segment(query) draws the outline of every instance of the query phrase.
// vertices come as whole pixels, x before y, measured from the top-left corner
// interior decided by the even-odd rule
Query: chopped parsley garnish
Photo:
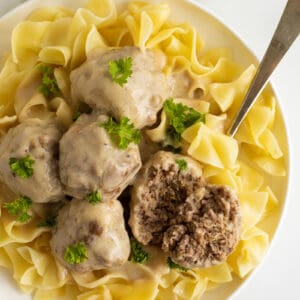
[[[37,226],[40,227],[54,227],[56,224],[56,216],[48,216],[47,218],[39,223],[38,224]]]
[[[6,208],[9,213],[10,214],[17,217],[17,221],[24,223],[28,221],[32,218],[32,216],[28,214],[28,210],[31,208],[32,204],[32,203],[31,199],[26,196],[21,196],[21,197],[11,202],[7,203],[4,204],[4,208]]]
[[[87,195],[87,199],[89,203],[94,205],[101,202],[102,200],[102,199],[101,195],[99,191],[94,191],[96,192],[92,192]]]
[[[134,239],[133,238],[130,242],[131,246],[131,252],[130,261],[136,263],[144,264],[145,262],[149,260],[150,256],[150,254],[145,251],[142,247],[141,244]]]
[[[88,258],[87,253],[87,249],[83,242],[78,242],[73,245],[69,245],[66,249],[64,255],[64,260],[70,264],[78,264],[83,262]]]
[[[59,94],[59,88],[56,79],[54,75],[54,68],[50,66],[44,65],[40,65],[38,68],[38,69],[42,76],[42,82],[40,86],[39,85],[39,90],[46,98],[50,98],[58,94]]]
[[[187,166],[188,168],[187,162],[183,159],[176,159],[175,161],[178,165],[180,170],[187,170]]]
[[[132,57],[126,57],[128,58],[111,61],[109,63],[109,72],[113,81],[117,83],[121,86],[122,86],[127,83],[128,78],[132,75],[132,61],[133,61]]]
[[[168,118],[169,122],[169,126],[167,130],[167,138],[164,146],[172,145],[175,149],[176,148],[180,147],[181,134],[189,127],[198,121],[205,123],[206,115],[197,111],[196,110],[181,103],[174,103],[173,97],[169,99],[164,102],[164,110]]]
[[[111,118],[107,121],[99,125],[102,127],[106,129],[106,130],[115,141],[120,149],[127,149],[128,145],[132,142],[136,144],[139,144],[141,138],[141,134],[139,130],[134,128],[134,126],[127,117],[122,117],[119,124],[116,122]]]
[[[169,268],[173,269],[177,269],[181,271],[186,272],[188,271],[188,269],[180,265],[173,262],[170,257],[168,257],[167,262],[167,263],[169,267]]]
[[[35,161],[28,155],[24,158],[20,158],[20,159],[13,157],[10,158],[9,161],[10,168],[13,174],[22,178],[28,178],[32,176],[33,174],[33,165]]]

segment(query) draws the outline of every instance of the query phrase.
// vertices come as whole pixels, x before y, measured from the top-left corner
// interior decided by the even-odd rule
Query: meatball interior
[[[162,247],[163,251],[168,252],[173,261],[187,268],[200,267],[206,267],[220,263],[225,260],[236,245],[239,237],[240,219],[240,211],[237,197],[229,188],[222,186],[207,185],[201,175],[201,168],[194,160],[183,156],[161,151],[154,155],[142,169],[140,178],[135,182],[132,194],[131,213],[129,222],[133,233],[136,239],[145,245],[157,245]],[[176,161],[181,160],[187,161],[187,168],[182,171]]]
[[[235,194],[228,187],[213,185],[207,185],[204,191],[202,189],[187,197],[185,203],[178,206],[178,213],[176,217],[170,221],[170,225],[163,235],[163,239],[162,248],[165,252],[169,252],[173,261],[188,268],[199,267],[209,267],[220,263],[226,260],[227,256],[234,250],[239,238],[240,216],[238,200]]]

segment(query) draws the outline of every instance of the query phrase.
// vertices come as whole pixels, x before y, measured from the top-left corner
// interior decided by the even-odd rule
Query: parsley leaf
[[[64,255],[64,260],[70,264],[78,264],[83,262],[88,258],[87,253],[87,249],[83,242],[78,242],[73,245],[69,245],[66,249]]]
[[[111,118],[107,121],[99,125],[104,128],[105,128],[108,133],[110,134],[113,139],[116,138],[118,139],[117,143],[119,148],[125,150],[123,149],[127,149],[128,145],[132,142],[136,144],[139,144],[141,138],[141,134],[139,130],[134,128],[134,125],[129,123],[131,121],[126,117],[122,117],[119,124],[116,122]]]
[[[175,161],[178,165],[180,170],[187,170],[187,166],[188,168],[187,162],[183,159],[176,159]]]
[[[58,94],[59,92],[59,88],[56,79],[54,75],[54,68],[50,66],[44,65],[40,65],[38,68],[39,71],[42,75],[42,83],[39,87],[39,90],[46,98],[50,98]]]
[[[131,262],[143,264],[150,259],[150,254],[145,251],[142,247],[140,243],[133,239],[130,241],[131,249],[131,255],[130,260]]]
[[[6,208],[9,213],[9,214],[13,215],[17,217],[17,221],[24,223],[28,221],[32,218],[32,216],[28,214],[28,210],[31,208],[32,204],[32,203],[31,199],[26,196],[21,196],[21,197],[11,202],[7,203],[4,204],[4,208]]]
[[[95,191],[95,192],[90,193],[87,195],[87,199],[90,204],[94,205],[98,203],[102,202],[102,198],[100,193],[99,191]]]
[[[10,168],[13,174],[25,179],[31,177],[33,174],[33,165],[35,161],[28,155],[24,158],[22,158],[18,159],[14,157],[9,158],[9,162]]]
[[[186,272],[188,271],[188,269],[180,265],[173,262],[169,256],[167,259],[167,263],[169,267],[169,268],[173,269],[177,269],[181,271]]]
[[[56,224],[56,216],[48,216],[47,218],[39,223],[38,224],[37,226],[40,227],[54,227]]]
[[[167,138],[164,146],[172,145],[175,149],[176,148],[180,147],[181,134],[189,127],[198,121],[205,123],[205,114],[199,112],[192,108],[182,104],[183,103],[174,103],[173,97],[165,101],[164,106],[164,110],[168,118],[169,122],[169,126],[167,130]]]
[[[123,85],[127,83],[128,78],[132,75],[132,61],[133,61],[132,57],[126,57],[128,58],[111,61],[109,63],[109,72],[113,81],[117,83],[121,86],[123,87]]]

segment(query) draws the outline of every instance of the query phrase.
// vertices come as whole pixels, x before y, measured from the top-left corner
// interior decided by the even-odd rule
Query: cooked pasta
[[[205,269],[195,269],[184,272],[158,267],[152,262],[142,265],[126,262],[123,267],[79,274],[69,272],[56,261],[51,253],[49,242],[50,236],[49,229],[37,226],[41,218],[36,214],[28,224],[20,224],[2,208],[0,222],[0,265],[13,270],[13,277],[24,292],[33,294],[34,300],[51,299],[104,299],[133,300],[198,299],[209,289],[233,280],[233,274],[242,278],[249,274],[261,260],[268,248],[269,234],[260,227],[260,222],[278,208],[278,201],[265,175],[286,176],[285,158],[273,129],[276,108],[276,100],[268,90],[263,93],[234,138],[226,136],[225,130],[237,109],[255,73],[255,67],[251,65],[245,70],[233,61],[229,49],[213,49],[202,55],[202,42],[195,29],[187,24],[174,24],[168,20],[170,9],[168,5],[131,2],[125,11],[118,15],[113,0],[88,0],[86,6],[73,11],[60,7],[40,8],[31,13],[28,18],[16,26],[11,37],[12,51],[7,58],[0,74],[0,139],[10,127],[29,118],[55,119],[65,128],[69,128],[74,113],[70,99],[69,73],[85,61],[90,51],[96,48],[106,49],[128,45],[134,45],[144,49],[160,49],[167,56],[166,73],[188,71],[194,78],[193,91],[200,88],[203,93],[199,100],[179,98],[175,100],[206,114],[206,124],[196,123],[182,134],[186,153],[202,164],[204,176],[209,183],[224,184],[236,190],[239,195],[242,213],[242,228],[241,239],[236,249],[223,264]],[[52,64],[56,66],[54,74],[62,93],[50,100],[37,91],[41,79],[36,67],[41,64]],[[167,115],[162,111],[159,126],[146,132],[155,143],[164,140],[167,129]],[[0,195],[2,204],[5,199],[5,190]]]

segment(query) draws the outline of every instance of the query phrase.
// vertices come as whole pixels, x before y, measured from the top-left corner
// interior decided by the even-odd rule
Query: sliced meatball
[[[240,229],[240,209],[238,199],[234,192],[225,186],[208,185],[202,177],[201,168],[198,163],[188,157],[161,151],[152,157],[141,170],[141,175],[134,185],[132,194],[131,207],[131,213],[129,223],[136,239],[145,245],[157,245],[170,256],[173,261],[187,268],[208,267],[223,262],[232,251],[238,242]],[[184,169],[179,162],[183,160],[187,163]]]
[[[98,49],[92,52],[85,63],[71,73],[71,83],[72,97],[75,105],[81,102],[85,103],[104,114],[112,116],[118,120],[122,117],[128,117],[138,129],[155,123],[158,111],[162,108],[163,101],[168,98],[170,91],[169,81],[162,71],[165,64],[165,57],[161,52],[149,50],[142,51],[135,47],[123,47],[125,48],[106,51]],[[109,70],[109,62],[127,58],[132,57],[132,75],[128,78],[128,82],[122,86],[112,80]]]
[[[59,163],[61,180],[65,186],[65,193],[77,198],[84,198],[91,193],[99,191],[103,201],[117,198],[132,180],[141,167],[141,160],[138,146],[132,143],[125,150],[119,149],[105,129],[99,126],[107,120],[108,116],[92,114],[91,115],[83,114],[78,119],[63,136],[60,142],[60,158]]]
[[[52,251],[57,260],[71,271],[80,272],[85,272],[105,268],[118,267],[125,263],[128,259],[130,252],[130,244],[128,235],[125,229],[122,206],[118,200],[112,200],[92,205],[88,201],[79,199],[74,199],[66,205],[60,210],[50,243]],[[66,251],[69,246],[81,243],[86,250],[86,258],[80,263],[70,263],[66,260],[65,255]]]
[[[202,170],[198,163],[188,157],[175,154],[169,152],[159,151],[145,164],[133,186],[131,205],[131,213],[129,223],[136,239],[144,245],[161,245],[163,237],[163,233],[168,229],[170,221],[177,215],[177,208],[189,195],[202,188],[204,191],[204,182],[201,176]],[[181,170],[176,160],[185,160],[187,164],[187,170]]]
[[[188,268],[203,267],[208,267],[219,264],[224,261],[234,249],[239,239],[240,219],[240,211],[238,199],[234,192],[229,187],[214,185],[206,185],[205,192],[199,191],[187,198],[185,203],[178,206],[178,216],[171,220],[169,228],[164,233],[163,238],[162,249],[170,254],[173,261]]]
[[[59,179],[58,168],[58,145],[62,134],[55,124],[49,123],[36,119],[30,119],[9,130],[2,141],[0,147],[0,176],[2,181],[13,191],[17,194],[24,195],[30,198],[34,202],[40,203],[55,202],[64,199],[63,187]],[[19,176],[11,170],[10,163],[11,158],[20,160],[29,156],[35,162],[32,164],[33,174],[25,178]]]

